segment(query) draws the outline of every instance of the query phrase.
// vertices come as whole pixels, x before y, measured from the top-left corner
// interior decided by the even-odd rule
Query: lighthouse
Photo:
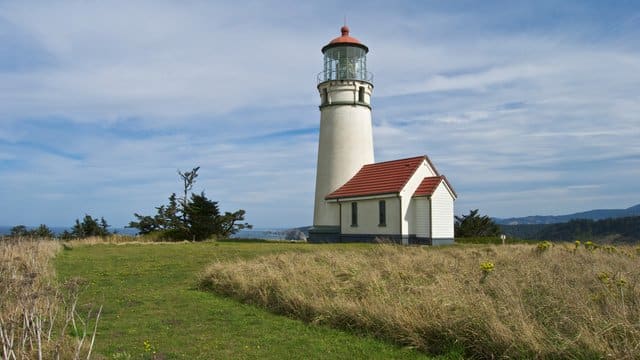
[[[326,196],[339,188],[355,175],[363,166],[374,162],[371,113],[372,75],[367,69],[367,59],[368,47],[350,35],[350,29],[346,25],[341,28],[341,36],[332,40],[321,49],[324,58],[323,69],[318,75],[318,88],[320,99],[320,129],[317,165],[313,227],[310,232],[310,242],[337,242],[340,235],[340,206],[335,202],[326,201]]]
[[[350,36],[348,27],[344,25],[341,29],[341,36],[334,39],[322,48],[324,59],[323,71],[318,74],[318,88],[320,99],[320,124],[313,226],[309,231],[309,242],[392,242],[404,244],[443,245],[454,243],[454,203],[458,196],[447,178],[438,171],[428,156],[422,155],[374,163],[374,155],[371,114],[372,75],[367,70],[367,46]]]

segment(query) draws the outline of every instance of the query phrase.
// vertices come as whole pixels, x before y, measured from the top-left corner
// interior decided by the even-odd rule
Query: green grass
[[[128,354],[133,359],[152,358],[151,353],[145,353],[144,341],[148,341],[163,359],[308,359],[312,358],[333,359],[357,358],[402,359],[427,358],[424,354],[364,336],[357,335],[276,315],[254,306],[246,305],[227,298],[197,289],[198,276],[205,266],[217,260],[240,258],[251,258],[264,254],[288,251],[311,251],[336,247],[360,248],[369,245],[321,245],[270,243],[203,243],[143,244],[77,246],[58,255],[55,260],[58,277],[62,280],[80,276],[88,281],[80,302],[82,309],[104,305],[96,342],[97,353],[108,359],[125,358]]]

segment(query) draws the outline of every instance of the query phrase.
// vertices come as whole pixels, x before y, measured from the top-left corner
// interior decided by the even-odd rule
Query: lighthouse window
[[[324,72],[320,78],[324,81],[331,80],[344,80],[348,79],[369,80],[366,69],[366,51],[361,48],[353,46],[337,46],[324,51]]]
[[[379,200],[379,226],[386,226],[386,202],[385,200],[381,200],[380,202]]]
[[[357,202],[352,202],[351,205],[351,226],[354,227],[358,226],[358,209]]]
[[[322,103],[323,105],[328,103],[329,102],[328,97],[328,92],[327,88],[323,88],[322,93]]]
[[[364,103],[365,101],[365,88],[361,86],[360,88],[359,86],[358,100],[359,102]]]

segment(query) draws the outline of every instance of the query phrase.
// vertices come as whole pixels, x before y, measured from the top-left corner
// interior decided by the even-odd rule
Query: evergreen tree
[[[498,236],[500,233],[500,228],[492,219],[487,216],[481,216],[477,213],[480,211],[477,209],[470,211],[469,215],[455,216],[454,228],[455,237],[481,237]]]
[[[54,238],[55,236],[52,230],[48,228],[45,224],[40,224],[37,228],[30,230],[24,225],[19,225],[15,226],[10,229],[10,237],[26,237],[49,238]]]
[[[182,226],[182,220],[180,214],[179,206],[176,199],[176,195],[174,192],[169,198],[169,206],[162,205],[156,208],[157,212],[155,216],[147,216],[134,213],[134,217],[136,217],[137,221],[131,221],[128,226],[129,227],[138,229],[140,234],[148,234],[157,231],[179,228]]]
[[[8,236],[15,237],[24,237],[29,236],[29,232],[26,226],[24,225],[16,225],[10,229],[10,235]]]
[[[74,237],[73,233],[67,230],[64,230],[59,236],[60,239],[65,240],[70,240],[74,238]]]
[[[44,224],[40,224],[36,229],[30,231],[31,236],[41,238],[53,238],[56,236],[55,235],[51,229]]]
[[[207,198],[203,192],[200,194],[192,194],[187,206],[185,213],[186,223],[190,235],[194,241],[204,240],[215,234],[220,234],[220,213],[218,203]]]
[[[84,238],[92,236],[107,236],[111,234],[107,229],[109,226],[104,218],[96,219],[98,218],[93,218],[89,215],[86,214],[81,223],[79,219],[76,219],[75,225],[73,227],[71,232],[71,236],[75,238]]]
[[[136,221],[131,221],[127,226],[131,228],[136,228],[140,234],[148,234],[160,230],[157,220],[154,217],[142,215],[134,213],[134,217],[138,220]]]
[[[169,198],[169,204],[156,207],[157,212],[155,216],[147,216],[134,213],[136,220],[129,223],[128,227],[139,229],[139,234],[147,234],[155,232],[161,233],[161,239],[180,240],[186,239],[200,241],[212,237],[227,237],[244,228],[251,228],[251,224],[239,222],[244,221],[245,211],[241,209],[234,212],[225,212],[223,216],[219,211],[218,203],[207,198],[203,192],[196,194],[191,193],[198,174],[199,167],[195,167],[190,171],[185,172],[177,171],[183,183],[183,197],[178,197],[174,192]]]
[[[226,211],[220,222],[220,231],[219,235],[223,237],[228,237],[232,235],[245,228],[250,229],[252,228],[252,225],[245,223],[238,223],[244,221],[245,211],[241,209],[237,211],[232,213]]]

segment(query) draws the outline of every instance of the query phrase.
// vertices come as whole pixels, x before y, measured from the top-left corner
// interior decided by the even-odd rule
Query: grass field
[[[462,245],[435,248],[384,245],[356,250],[319,248],[316,252],[275,254],[255,259],[217,262],[209,266],[200,283],[220,294],[226,294],[247,303],[258,304],[274,312],[351,331],[362,332],[435,354],[447,353],[456,348],[470,358],[551,359],[640,359],[640,249],[629,246],[598,246],[589,242],[582,244],[555,244],[543,242],[538,244],[492,245]]]
[[[273,314],[258,307],[239,303],[235,300],[198,289],[198,279],[205,267],[212,262],[246,260],[273,253],[316,251],[319,247],[306,244],[266,243],[210,242],[204,243],[104,244],[75,246],[60,253],[55,260],[59,280],[77,277],[85,279],[87,284],[80,298],[80,309],[102,305],[103,309],[96,338],[95,353],[107,359],[308,359],[316,358],[329,359],[373,358],[386,359],[406,359],[427,358],[423,353],[369,337],[361,336],[320,325],[306,324],[301,321]],[[370,247],[370,245],[323,245],[321,249],[357,249]]]

